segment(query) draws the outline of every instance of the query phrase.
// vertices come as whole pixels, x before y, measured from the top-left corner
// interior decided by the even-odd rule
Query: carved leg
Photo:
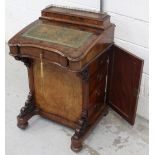
[[[71,148],[74,152],[78,152],[81,151],[82,147],[82,142],[83,144],[84,139],[88,132],[92,130],[95,126],[95,124],[103,117],[101,116],[106,116],[108,114],[109,110],[108,106],[106,105],[105,107],[101,108],[100,107],[100,111],[99,113],[96,117],[94,123],[91,125],[88,124],[88,113],[87,111],[83,111],[82,113],[81,120],[80,118],[78,126],[75,130],[75,134],[72,136],[71,141]]]
[[[22,129],[25,129],[28,125],[28,120],[33,116],[37,114],[37,111],[33,102],[34,98],[33,100],[33,94],[32,96],[31,91],[28,96],[28,98],[26,102],[25,101],[25,106],[21,108],[20,113],[17,117],[17,126]]]
[[[74,135],[73,135],[71,139],[71,149],[75,152],[80,152],[82,148],[82,142],[79,138]]]
[[[77,128],[75,130],[75,134],[72,136],[71,141],[71,149],[75,152],[79,152],[82,148],[82,144],[86,131],[87,133],[88,125],[88,115],[87,111],[83,111],[82,114],[82,116],[80,120],[79,119],[79,124]]]

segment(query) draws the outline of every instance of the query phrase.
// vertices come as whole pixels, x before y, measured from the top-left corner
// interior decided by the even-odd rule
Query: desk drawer
[[[101,85],[97,85],[99,86],[95,89],[94,89],[92,93],[90,93],[89,98],[89,106],[90,106],[94,105],[100,102],[104,102],[105,93],[105,89],[106,81],[103,81]]]
[[[105,55],[100,57],[98,63],[96,60],[95,65],[97,65],[97,68],[96,72],[94,72],[91,76],[90,74],[89,87],[89,106],[91,106],[97,104],[99,102],[104,102],[105,92],[107,80],[108,68],[108,55]]]
[[[30,57],[36,59],[40,59],[40,54],[42,54],[42,58],[45,62],[47,60],[48,62],[58,64],[64,67],[67,67],[68,65],[68,59],[64,56],[58,53],[42,49],[43,48],[25,46],[21,46],[19,47],[20,53],[20,55],[26,57]]]
[[[104,71],[105,66],[107,66],[107,60],[109,56],[109,52],[107,51],[105,52],[91,63],[88,67],[90,75],[91,76],[95,74],[96,74],[97,71],[102,68]]]
[[[90,77],[89,86],[89,93],[92,94],[92,93],[96,87],[101,86],[105,87],[105,84],[107,72],[107,64],[104,64],[102,68],[97,71]]]

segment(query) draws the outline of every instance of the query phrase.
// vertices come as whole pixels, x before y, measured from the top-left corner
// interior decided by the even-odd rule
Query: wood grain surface
[[[81,113],[82,109],[82,84],[80,78],[75,75],[77,74],[64,70],[58,66],[50,63],[44,62],[43,65],[43,73],[44,75],[42,79],[40,73],[41,75],[40,62],[35,60],[34,65],[34,77],[35,93],[36,103],[39,107],[42,110],[48,113],[51,113],[75,122],[77,122],[80,118]]]

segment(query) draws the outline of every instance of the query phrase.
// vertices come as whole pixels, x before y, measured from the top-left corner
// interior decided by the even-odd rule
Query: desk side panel
[[[41,67],[41,66],[39,61],[35,61],[34,64],[34,78],[35,92],[35,96],[37,107],[38,107],[43,111],[47,113],[55,115],[59,117],[75,123],[79,120],[81,115],[82,109],[82,86],[81,79],[74,73],[61,68],[61,67],[50,63],[44,62],[43,63],[43,69],[41,74]],[[43,74],[43,77],[40,75]]]

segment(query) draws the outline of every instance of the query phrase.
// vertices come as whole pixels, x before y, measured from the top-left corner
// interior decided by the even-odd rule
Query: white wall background
[[[116,25],[115,34],[115,43],[120,46],[131,52],[144,59],[144,67],[140,95],[138,106],[138,114],[144,118],[149,119],[149,64],[148,33],[148,26],[149,22],[148,11],[148,0],[104,0],[104,9],[111,17],[111,21]],[[99,0],[92,0],[94,1],[88,0],[53,0],[55,1],[49,0],[7,0],[6,3],[6,41],[24,27],[33,21],[40,16],[40,11],[48,5],[52,4],[63,5],[81,8],[85,9],[89,9],[98,11],[100,7],[99,6]],[[23,78],[25,78],[25,73],[23,73]]]

